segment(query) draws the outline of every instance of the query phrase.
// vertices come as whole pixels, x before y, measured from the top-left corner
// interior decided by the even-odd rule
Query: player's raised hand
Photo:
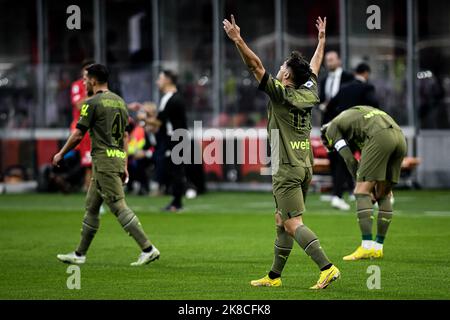
[[[319,16],[316,21],[316,27],[318,31],[318,39],[320,40],[325,39],[326,29],[326,17],[322,20],[323,19]]]
[[[225,19],[223,21],[223,26],[225,31],[227,35],[231,40],[235,42],[239,40],[241,38],[240,35],[240,27],[236,24],[235,20],[234,15],[231,15],[231,23],[229,20]]]

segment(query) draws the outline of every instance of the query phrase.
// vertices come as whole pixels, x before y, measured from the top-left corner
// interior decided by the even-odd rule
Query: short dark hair
[[[172,70],[164,69],[160,72],[163,73],[165,77],[169,78],[172,83],[172,84],[176,86],[177,84],[178,77],[177,76]]]
[[[109,78],[109,72],[106,66],[105,66],[101,64],[92,64],[86,68],[87,74],[88,76],[96,79],[100,84],[107,83]]]
[[[296,88],[300,87],[302,85],[309,80],[312,74],[312,70],[311,70],[309,62],[297,51],[293,51],[290,55],[286,62],[286,66],[290,68],[292,72],[293,76],[293,81]]]
[[[83,69],[90,65],[95,64],[95,60],[94,60],[90,58],[88,59],[84,59],[81,64],[81,69]]]
[[[363,63],[358,64],[356,68],[355,67],[355,72],[358,74],[363,74],[361,73],[369,72],[370,74],[371,70],[370,66],[366,63],[363,62]]]

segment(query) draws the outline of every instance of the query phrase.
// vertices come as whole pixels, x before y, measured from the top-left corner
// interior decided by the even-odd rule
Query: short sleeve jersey
[[[80,113],[80,118],[76,127],[83,131],[89,130],[92,146],[91,154],[95,169],[99,172],[124,172],[126,154],[124,150],[124,137],[126,128],[128,124],[128,113],[126,104],[121,97],[110,91],[96,93],[92,98],[88,99],[82,106]]]
[[[364,146],[371,137],[375,135],[381,130],[388,128],[401,129],[395,121],[385,112],[379,109],[367,106],[355,106],[343,112],[331,121],[326,131],[326,137],[330,145],[334,146],[339,140],[344,139],[355,149],[362,150]]]
[[[273,151],[278,153],[280,163],[289,164],[296,166],[311,167],[313,164],[313,156],[310,141],[310,132],[312,127],[311,120],[311,114],[313,107],[319,103],[317,77],[313,74],[308,81],[298,88],[283,85],[280,81],[272,77],[270,74],[266,73],[263,78],[258,88],[263,91],[269,96],[270,100],[268,104],[268,132],[271,143],[272,155],[272,159],[274,159]],[[279,140],[275,140],[273,136],[277,131],[272,130],[278,130]],[[274,141],[278,141],[278,146],[274,146]]]

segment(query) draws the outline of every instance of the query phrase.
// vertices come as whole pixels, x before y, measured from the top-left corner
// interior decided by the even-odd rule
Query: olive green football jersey
[[[331,121],[326,131],[326,135],[329,145],[334,146],[336,142],[342,139],[346,140],[349,144],[358,149],[362,150],[366,142],[373,136],[377,134],[380,130],[388,128],[393,128],[401,131],[401,129],[395,121],[385,112],[379,109],[367,106],[356,106],[344,111]]]
[[[280,163],[288,163],[294,166],[312,167],[313,163],[313,156],[310,142],[311,120],[311,116],[312,108],[319,103],[317,81],[317,77],[313,74],[309,80],[297,89],[289,86],[285,86],[278,80],[266,72],[258,88],[264,91],[270,98],[268,105],[268,132],[271,145],[275,141],[272,136],[276,131],[271,130],[278,130],[279,137],[277,149],[272,145],[272,152],[278,152],[278,155]],[[272,161],[275,156],[272,154]]]
[[[81,109],[80,116],[77,127],[82,130],[89,130],[91,141],[91,153],[94,165],[97,172],[124,172],[126,156],[124,149],[124,138],[125,132],[128,122],[128,116],[127,105],[121,97],[110,91],[98,93],[86,100]]]

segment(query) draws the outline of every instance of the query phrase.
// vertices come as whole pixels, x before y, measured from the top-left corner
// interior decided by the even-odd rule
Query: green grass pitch
[[[186,209],[182,214],[160,213],[159,209],[167,203],[168,197],[153,198],[129,196],[127,200],[131,208],[135,210],[150,238],[161,251],[161,259],[144,267],[134,268],[128,265],[137,258],[139,251],[132,238],[126,235],[110,212],[102,216],[100,229],[88,255],[87,263],[81,267],[81,290],[69,290],[66,285],[68,266],[57,261],[56,254],[72,251],[78,243],[83,212],[84,195],[0,195],[0,299],[163,299],[170,300],[193,299],[399,299],[450,299],[450,193],[446,191],[396,191],[396,211],[385,245],[385,256],[383,260],[344,262],[341,257],[353,251],[360,242],[359,229],[355,218],[354,203],[350,212],[342,212],[331,209],[328,203],[321,202],[318,195],[309,195],[304,221],[319,237],[328,256],[341,270],[342,278],[327,289],[317,292],[308,289],[317,279],[319,275],[315,265],[296,244],[283,274],[283,286],[278,288],[254,288],[249,285],[250,280],[263,276],[270,268],[275,234],[272,196],[268,193],[209,193],[196,199],[185,201]],[[381,274],[381,290],[368,290],[366,283],[369,276],[367,269],[372,265],[380,266]]]

